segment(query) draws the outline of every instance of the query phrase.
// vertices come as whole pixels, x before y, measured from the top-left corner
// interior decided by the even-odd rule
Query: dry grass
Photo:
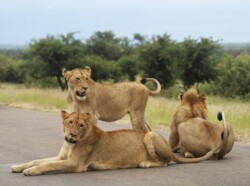
[[[245,102],[237,100],[222,99],[224,98],[210,96],[208,102],[209,120],[215,123],[220,123],[217,119],[217,112],[223,111],[225,114],[227,122],[232,125],[236,134],[236,140],[248,140],[249,142],[250,136],[250,102]],[[151,126],[162,125],[167,126],[170,124],[172,116],[180,102],[176,100],[169,100],[165,98],[159,97],[149,99],[148,104],[146,110],[146,118],[148,122],[149,122]]]
[[[45,89],[31,88],[27,88],[23,85],[3,84],[1,84],[0,89],[0,104],[17,107],[37,110],[48,111],[58,111],[59,109],[63,109],[67,108],[66,96],[66,92],[59,91],[61,90],[59,89]]]
[[[0,84],[0,104],[24,108],[46,111],[55,111],[57,112],[61,109],[67,109],[66,97],[66,93],[58,89],[47,89],[27,88],[22,85],[4,84]],[[231,100],[225,99],[218,97],[211,97],[210,95],[208,102],[209,120],[216,123],[220,123],[216,120],[218,111],[224,111],[226,116],[227,121],[232,125],[236,134],[237,139],[250,139],[250,102],[245,102],[237,100]],[[171,100],[161,97],[150,97],[147,104],[146,113],[145,113],[147,122],[153,127],[166,126],[170,124],[172,116],[180,101],[175,100]]]

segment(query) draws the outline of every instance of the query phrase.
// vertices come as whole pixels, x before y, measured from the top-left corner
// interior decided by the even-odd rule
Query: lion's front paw
[[[149,168],[151,165],[151,163],[149,162],[144,161],[146,162],[141,162],[139,165],[140,168]]]
[[[11,172],[14,173],[20,173],[24,171],[22,170],[26,169],[22,167],[24,166],[17,165],[16,166],[12,166],[11,168]]]
[[[192,154],[188,152],[185,152],[184,156],[187,158],[194,158],[196,157]]]
[[[35,167],[30,167],[32,168],[28,168],[23,171],[23,174],[26,176],[31,176],[40,175],[41,173],[35,170]]]

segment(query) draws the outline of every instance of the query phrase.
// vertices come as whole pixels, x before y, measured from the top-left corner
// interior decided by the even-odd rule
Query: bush
[[[25,64],[25,61],[16,59],[14,59],[7,57],[4,55],[0,55],[0,81],[4,82],[8,82],[23,83],[25,79],[26,69],[24,68]]]
[[[234,98],[238,96],[244,98],[248,98],[249,100],[250,88],[250,55],[246,53],[244,53],[234,57],[231,55],[226,55],[223,57],[219,67],[220,67],[220,74],[218,80],[218,82],[216,88],[219,92],[221,95]]]

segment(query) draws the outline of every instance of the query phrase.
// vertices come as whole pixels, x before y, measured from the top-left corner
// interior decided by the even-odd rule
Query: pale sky
[[[71,32],[80,32],[75,36],[82,39],[88,39],[95,31],[113,31],[117,37],[121,37],[125,36],[132,39],[134,33],[139,33],[150,38],[151,36],[165,33],[169,34],[173,40],[182,41],[185,37],[189,37],[196,39],[200,37],[211,37],[216,40],[222,39],[222,42],[250,42],[250,0],[153,0],[1,0],[0,5],[0,44],[22,45],[27,44],[33,39],[45,38],[48,33],[53,35],[64,34]]]

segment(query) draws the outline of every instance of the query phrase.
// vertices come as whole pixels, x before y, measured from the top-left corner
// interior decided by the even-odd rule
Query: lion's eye
[[[87,80],[90,78],[85,78]]]
[[[80,81],[80,78],[78,77],[75,79],[78,81]]]
[[[73,121],[69,121],[69,125],[72,126],[73,126]]]
[[[80,126],[80,129],[83,129],[84,127],[84,125],[82,123]]]

